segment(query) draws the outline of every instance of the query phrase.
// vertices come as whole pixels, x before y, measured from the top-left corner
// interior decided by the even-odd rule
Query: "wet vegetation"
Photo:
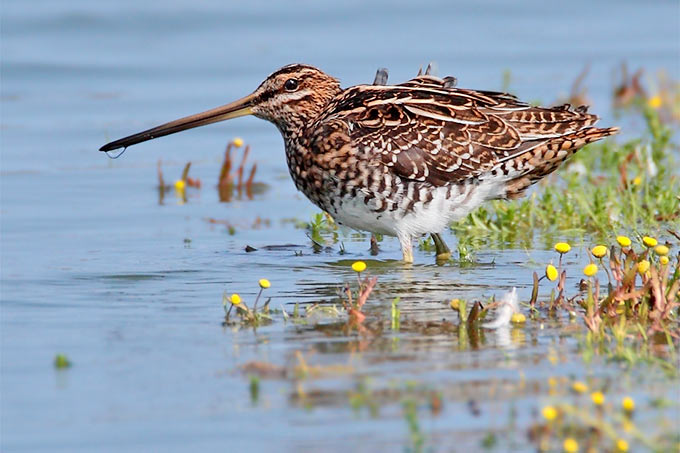
[[[404,447],[409,451],[437,450],[443,433],[424,430],[422,418],[435,419],[451,404],[472,420],[484,414],[477,400],[500,397],[509,408],[505,422],[495,422],[495,429],[467,432],[479,449],[502,452],[523,445],[541,451],[671,451],[680,445],[676,423],[680,400],[651,390],[655,384],[670,390],[679,384],[677,348],[680,344],[680,183],[677,146],[671,139],[678,122],[678,87],[664,82],[657,94],[650,95],[642,88],[639,71],[629,78],[624,67],[613,100],[623,114],[642,116],[646,127],[641,137],[592,145],[578,153],[563,170],[542,183],[523,200],[491,202],[450,227],[458,239],[457,254],[447,265],[473,268],[479,265],[475,254],[490,248],[522,248],[529,250],[552,249],[554,254],[542,274],[527,272],[527,288],[532,288],[527,300],[520,300],[515,289],[500,298],[466,300],[454,297],[437,305],[435,317],[404,316],[400,292],[384,286],[370,272],[385,266],[378,261],[342,262],[356,273],[356,281],[338,285],[332,298],[314,303],[287,307],[273,315],[268,302],[257,308],[262,288],[251,308],[236,294],[225,298],[225,326],[236,326],[229,316],[234,307],[242,324],[254,327],[277,321],[316,335],[334,338],[340,350],[350,354],[347,363],[313,364],[314,354],[297,350],[284,365],[253,361],[241,366],[254,405],[261,398],[260,379],[288,380],[291,385],[289,400],[293,406],[310,409],[327,406],[348,407],[360,418],[378,419],[399,412],[404,421]],[[541,359],[553,365],[550,377],[527,376],[521,370],[517,379],[490,379],[460,383],[426,382],[373,373],[353,365],[353,355],[361,353],[381,362],[397,360],[403,343],[415,340],[439,343],[460,353],[488,348],[495,341],[495,347],[511,351],[523,345],[558,340]],[[313,250],[344,254],[343,237],[350,233],[342,232],[326,213],[318,213],[309,221],[294,220],[295,227],[306,230]],[[578,377],[560,372],[559,364],[568,360],[558,346],[567,335],[576,339],[576,350],[587,373]],[[545,396],[529,409],[529,422],[518,427],[516,402],[536,392]],[[355,384],[346,390],[317,387],[314,382],[347,377]],[[587,97],[582,74],[574,84],[571,97],[581,102]],[[380,256],[381,236],[371,236],[370,254]],[[435,253],[430,238],[419,241],[419,250]],[[613,367],[625,376],[618,381],[607,367]]]

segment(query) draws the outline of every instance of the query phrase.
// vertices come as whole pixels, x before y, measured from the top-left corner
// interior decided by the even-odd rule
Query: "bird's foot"
[[[448,261],[451,257],[451,252],[439,233],[432,233],[431,236],[435,245],[436,253],[436,263],[442,263]]]

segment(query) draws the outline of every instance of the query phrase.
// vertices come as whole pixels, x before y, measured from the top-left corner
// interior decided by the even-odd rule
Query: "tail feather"
[[[615,134],[619,131],[619,127],[603,128],[588,127],[567,135],[555,138],[518,156],[511,160],[503,163],[505,173],[518,175],[506,183],[504,197],[510,199],[520,198],[530,186],[554,171],[565,161],[585,145]]]

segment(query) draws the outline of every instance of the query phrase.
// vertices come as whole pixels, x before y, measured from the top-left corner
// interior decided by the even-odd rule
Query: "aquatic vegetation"
[[[408,427],[410,436],[411,446],[410,451],[417,452],[423,451],[425,440],[425,438],[421,430],[418,418],[417,403],[414,399],[408,398],[403,401],[402,405],[404,414]]]
[[[555,243],[554,249],[562,255],[568,253],[571,249],[571,245],[565,242],[560,242],[556,244]]]
[[[259,400],[260,388],[260,381],[259,377],[255,376],[250,376],[249,386],[249,390],[251,402],[252,406],[257,405]]]
[[[329,236],[332,243],[338,242],[339,238],[337,225],[331,216],[325,212],[320,212],[313,215],[311,220],[308,222],[300,221],[296,221],[295,225],[298,228],[307,230],[308,236],[313,243],[316,250],[320,250],[324,248],[327,242],[325,238]]]
[[[251,167],[247,179],[244,180],[244,175],[246,163],[250,152],[250,145],[246,145],[243,151],[239,166],[235,169],[235,174],[232,174],[233,162],[232,150],[240,148],[244,145],[243,139],[237,137],[228,143],[225,150],[225,154],[218,179],[217,185],[220,201],[225,202],[231,201],[235,191],[239,200],[245,192],[247,199],[252,199],[256,189],[261,189],[265,186],[254,181],[258,163],[254,163]]]
[[[647,97],[647,93],[641,82],[641,78],[644,73],[642,68],[637,69],[630,77],[628,73],[628,68],[625,62],[623,62],[619,71],[619,83],[615,88],[613,94],[613,101],[615,106],[619,108],[627,108],[633,105],[643,103]]]
[[[549,303],[549,311],[562,306],[573,312],[577,306],[583,311],[584,322],[592,333],[599,336],[604,334],[604,328],[612,328],[620,319],[636,331],[642,329],[648,332],[668,332],[673,338],[680,338],[680,329],[677,325],[677,310],[680,305],[678,294],[680,287],[680,272],[678,265],[680,254],[676,257],[674,270],[669,264],[670,260],[660,260],[670,252],[670,245],[664,245],[659,254],[651,247],[658,247],[658,240],[645,235],[641,242],[646,246],[637,252],[633,246],[612,246],[609,250],[603,245],[592,248],[591,253],[599,259],[607,275],[608,280],[606,294],[596,276],[599,270],[598,266],[592,262],[585,265],[583,272],[588,279],[582,282],[580,291],[576,296],[569,298],[564,294],[564,283],[567,271],[546,267],[546,278],[555,281],[559,272],[560,278],[557,288],[558,296],[553,290]],[[534,272],[534,285],[531,306],[535,304],[540,280]],[[566,247],[559,243],[555,247],[561,256]],[[617,243],[632,244],[631,240],[622,240],[618,236]],[[603,259],[609,251],[609,263],[604,263]]]
[[[643,68],[638,69],[633,75],[629,77],[627,68],[624,62],[620,71],[620,84],[615,88],[613,99],[615,108],[624,111],[643,111],[647,109],[657,110],[661,121],[665,123],[680,122],[680,83],[671,79],[665,71],[659,71],[655,77],[649,77],[650,86],[647,90],[642,84],[641,79],[644,74]]]
[[[164,202],[164,198],[167,193],[174,190],[176,197],[181,203],[185,203],[187,200],[186,188],[189,187],[200,189],[201,187],[201,183],[200,179],[194,179],[189,176],[189,172],[191,167],[191,162],[189,162],[185,165],[180,178],[176,180],[173,184],[166,184],[164,180],[164,176],[162,168],[162,162],[160,159],[157,164],[157,173],[158,183],[157,187],[159,196],[158,202],[161,206]]]
[[[647,247],[650,248],[651,248],[655,247],[658,243],[658,241],[654,238],[646,236],[645,235],[642,239],[643,244]]]
[[[588,277],[592,277],[593,276],[598,272],[598,268],[596,264],[590,263],[585,266],[583,270],[584,275]]]
[[[550,264],[549,263],[546,267],[545,272],[545,276],[548,280],[553,281],[555,281],[559,275],[557,269],[554,265]]]
[[[623,236],[617,236],[616,241],[617,239],[617,241],[621,247],[629,247],[632,243],[632,242],[629,237]]]
[[[252,405],[261,398],[260,379],[281,379],[290,404],[308,411],[329,406],[350,409],[358,419],[403,416],[403,443],[407,451],[436,451],[442,434],[422,419],[424,415],[458,417],[462,408],[470,418],[493,414],[494,425],[464,436],[467,445],[492,450],[527,449],[527,441],[539,451],[667,451],[677,440],[668,424],[667,404],[678,405],[676,400],[655,402],[653,386],[665,389],[677,383],[677,349],[680,338],[680,291],[679,176],[673,165],[678,155],[654,107],[642,107],[649,127],[644,137],[621,144],[609,143],[580,152],[567,170],[535,190],[528,200],[487,205],[451,227],[457,235],[459,259],[447,262],[459,268],[470,267],[459,274],[486,271],[475,262],[475,253],[483,247],[525,246],[529,255],[525,265],[535,267],[529,300],[520,300],[523,285],[497,299],[461,291],[455,277],[432,290],[416,271],[373,261],[338,261],[343,275],[351,275],[343,285],[321,284],[315,293],[300,292],[283,313],[287,334],[305,336],[310,349],[289,351],[282,366],[265,362],[248,362],[243,368]],[[324,212],[303,221],[288,222],[306,230],[315,250],[338,252],[335,246],[347,234]],[[235,324],[251,326],[261,293],[270,287],[268,280],[260,280],[257,300],[232,304],[239,318]],[[502,363],[509,378],[479,378],[474,369],[488,369],[485,354]],[[420,371],[412,368],[415,362],[427,364],[443,377],[419,384]],[[553,370],[546,387],[543,378],[525,371],[529,354],[538,371]],[[436,251],[430,237],[421,239],[418,247],[425,252]],[[552,251],[537,264],[530,251],[538,248]],[[499,407],[508,413],[507,426],[497,423]],[[474,375],[469,380],[456,375],[455,386],[447,377],[459,372]],[[378,254],[377,237],[371,237],[371,254]],[[374,266],[381,266],[381,286],[377,285]],[[546,400],[526,404],[538,394]],[[550,343],[547,353],[540,345]]]
[[[229,325],[234,322],[230,320],[232,310],[236,309],[236,313],[239,317],[241,323],[255,327],[259,326],[263,323],[272,321],[271,312],[269,306],[271,299],[267,299],[262,307],[258,310],[258,303],[264,290],[270,288],[271,284],[268,279],[260,279],[258,282],[260,288],[251,309],[238,293],[234,293],[227,297],[226,291],[223,295],[222,302],[225,313],[223,325]]]
[[[401,298],[397,297],[392,300],[391,305],[391,329],[394,331],[398,331],[400,328],[400,322],[401,310],[396,307],[399,302]]]
[[[72,366],[72,363],[66,355],[60,353],[55,355],[55,357],[53,362],[56,369],[63,369],[68,368]]]
[[[597,245],[591,249],[591,252],[593,256],[599,259],[602,259],[607,254],[608,250],[606,246],[602,245]]]
[[[529,439],[534,443],[539,451],[559,451],[558,444],[565,451],[604,451],[623,452],[628,451],[633,444],[638,452],[640,448],[653,451],[671,451],[675,442],[662,431],[648,430],[644,431],[637,426],[633,417],[636,404],[632,397],[626,396],[617,403],[608,401],[604,389],[585,395],[587,388],[584,383],[577,383],[584,387],[567,399],[567,395],[557,395],[553,397],[554,402],[545,405],[541,410],[541,415],[528,430]],[[576,381],[571,387],[576,387]]]
[[[347,299],[343,301],[343,305],[350,317],[350,322],[357,325],[361,324],[365,320],[366,316],[361,310],[377,283],[377,277],[367,278],[361,279],[361,273],[366,270],[366,264],[360,260],[352,264],[352,269],[357,273],[358,287],[356,297],[353,297],[353,293],[349,284],[346,284],[344,289]]]

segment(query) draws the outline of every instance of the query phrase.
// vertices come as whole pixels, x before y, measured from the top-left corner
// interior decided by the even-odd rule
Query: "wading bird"
[[[506,93],[456,88],[454,77],[437,78],[428,71],[402,84],[387,85],[387,70],[379,69],[373,85],[359,85],[343,89],[337,79],[311,66],[293,63],[268,76],[253,93],[232,103],[167,123],[104,145],[100,151],[110,151],[192,128],[250,114],[274,123],[283,136],[288,167],[295,185],[317,206],[330,214],[338,223],[355,229],[395,236],[399,239],[404,262],[413,262],[412,239],[425,234],[432,234],[439,260],[447,258],[450,252],[439,234],[453,221],[461,218],[487,200],[518,198],[533,184],[550,173],[584,145],[616,133],[618,128],[594,128],[598,116],[588,113],[585,106],[574,108],[568,105],[552,108],[534,107]]]

